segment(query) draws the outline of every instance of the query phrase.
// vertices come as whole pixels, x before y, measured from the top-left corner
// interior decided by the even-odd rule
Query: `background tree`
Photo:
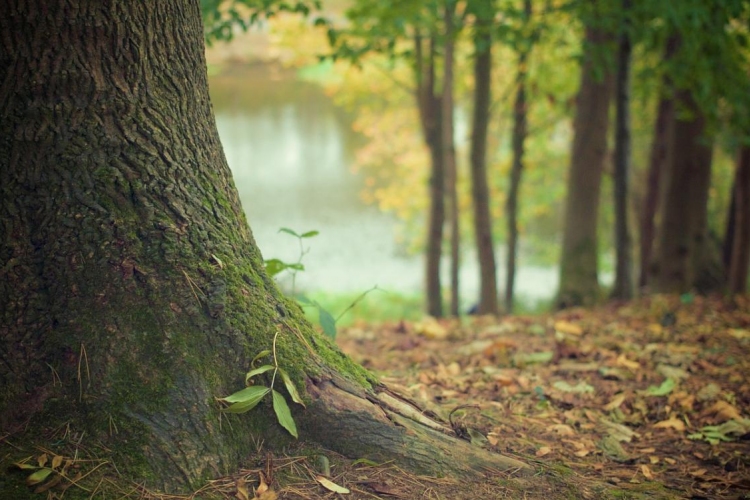
[[[630,19],[632,6],[630,0],[622,0],[620,16],[621,20],[620,32],[618,38],[617,68],[616,77],[616,96],[615,100],[616,110],[614,162],[615,240],[616,257],[615,280],[611,296],[618,299],[628,299],[633,297],[632,256],[628,211],[629,178],[631,150],[630,111],[630,72],[632,48],[631,39],[631,24]]]
[[[223,426],[215,398],[238,389],[253,357],[262,352],[263,361],[284,366],[308,406],[304,413],[294,412],[303,436],[346,454],[396,461],[418,471],[441,474],[469,472],[489,463],[494,467],[525,466],[487,453],[401,416],[397,407],[375,401],[397,399],[308,326],[298,306],[283,297],[264,271],[262,259],[248,227],[220,145],[208,96],[199,6],[186,0],[92,4],[87,10],[65,1],[20,0],[0,6],[0,82],[0,259],[0,373],[4,389],[0,398],[1,427],[29,442],[62,425],[112,451],[120,472],[168,491],[182,490],[235,468],[256,439],[277,447],[289,443],[289,436],[277,423],[270,405],[265,404]]]
[[[607,47],[611,42],[611,36],[601,27],[593,12],[585,14],[585,36],[580,88],[576,101],[574,132],[565,208],[562,252],[560,268],[560,285],[557,301],[558,308],[592,303],[599,294],[597,224],[601,181],[604,161],[607,149],[608,111],[612,89],[612,72]],[[593,10],[601,6],[601,2],[589,2],[588,6]]]
[[[513,155],[506,210],[507,214],[508,232],[505,298],[505,310],[510,314],[513,310],[513,300],[515,284],[517,251],[519,235],[518,226],[518,199],[524,163],[524,143],[528,133],[527,126],[527,102],[526,91],[529,56],[535,36],[534,34],[526,33],[532,13],[532,7],[531,0],[524,0],[523,15],[523,35],[515,42],[518,46],[518,66],[516,80],[516,94],[513,109],[512,153]],[[525,34],[529,38],[522,38]]]
[[[496,266],[490,211],[489,192],[487,178],[487,135],[490,114],[492,62],[492,48],[493,40],[491,23],[494,15],[493,2],[470,2],[468,7],[476,19],[472,37],[474,54],[473,59],[474,87],[470,157],[474,230],[478,259],[480,279],[479,301],[477,307],[477,314],[498,314],[498,306]]]
[[[744,144],[739,151],[732,192],[732,196],[725,240],[725,262],[727,273],[728,289],[730,293],[737,294],[744,293],[747,289],[747,278],[750,265],[750,147]]]

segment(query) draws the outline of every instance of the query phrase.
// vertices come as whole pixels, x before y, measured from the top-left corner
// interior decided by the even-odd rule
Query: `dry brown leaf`
[[[54,455],[52,460],[51,467],[54,469],[58,468],[63,462],[63,457],[59,455]]]
[[[725,401],[718,401],[709,408],[703,412],[705,416],[713,415],[722,421],[734,420],[738,420],[742,419],[741,414],[737,408]]]
[[[547,431],[563,436],[573,436],[576,434],[574,430],[571,426],[564,424],[555,424],[547,427]]]
[[[640,469],[642,473],[647,479],[652,480],[654,479],[654,476],[651,470],[646,464],[640,466]]]
[[[583,449],[575,452],[574,453],[575,456],[581,458],[586,457],[589,453],[590,455],[590,450],[584,449]]]
[[[493,432],[489,432],[486,437],[488,441],[492,446],[496,446],[499,442],[499,436],[497,433]]]
[[[556,331],[564,334],[568,334],[576,336],[580,336],[583,334],[583,330],[580,326],[570,322],[561,320],[554,323],[554,328]]]
[[[237,489],[236,498],[239,500],[248,500],[250,499],[246,481],[244,477],[240,477],[236,480],[235,485]]]
[[[652,426],[655,428],[671,428],[676,430],[680,432],[684,431],[686,427],[683,421],[675,417],[671,417],[671,418],[657,423]]]
[[[536,451],[535,456],[540,458],[545,456],[549,454],[552,451],[550,447],[546,446],[542,446]]]
[[[689,471],[690,476],[699,477],[705,475],[707,472],[707,470],[705,469],[698,469],[693,471]]]
[[[46,464],[48,460],[48,455],[45,453],[44,453],[38,457],[37,462],[39,467],[45,467]]]
[[[660,462],[660,458],[659,457],[654,455],[650,455],[649,458],[649,462],[653,465],[655,465],[659,463]]]
[[[257,489],[256,490],[256,496],[262,495],[264,493],[269,490],[269,487],[265,479],[265,475],[261,472],[259,475],[259,485]]]
[[[607,411],[611,411],[621,406],[625,400],[625,394],[621,394],[623,393],[617,395],[607,404],[602,408]]]
[[[635,371],[641,368],[640,363],[628,359],[624,354],[620,354],[616,360],[616,366],[628,368],[629,369]]]

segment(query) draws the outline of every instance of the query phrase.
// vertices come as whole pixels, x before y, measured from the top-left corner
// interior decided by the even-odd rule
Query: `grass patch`
[[[391,292],[379,289],[374,289],[352,307],[350,307],[362,294],[362,292],[350,292],[346,293],[317,291],[303,294],[308,298],[316,302],[331,314],[334,318],[338,318],[337,323],[338,328],[348,326],[356,322],[379,323],[387,321],[412,320],[417,320],[424,316],[423,309],[424,300],[421,294],[409,295]],[[318,319],[318,310],[313,307],[304,307],[307,319],[317,325]]]

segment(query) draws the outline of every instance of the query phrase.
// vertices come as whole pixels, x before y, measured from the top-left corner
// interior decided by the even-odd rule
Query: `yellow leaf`
[[[738,409],[726,401],[718,401],[704,412],[707,415],[714,415],[719,418],[722,422],[730,420],[741,420],[742,417]]]
[[[37,462],[39,467],[44,467],[46,464],[48,460],[48,455],[45,453],[44,453],[38,457]]]
[[[611,411],[615,409],[620,407],[625,400],[625,394],[620,394],[616,396],[610,401],[610,402],[603,407],[603,409],[607,411]]]
[[[564,436],[575,436],[575,431],[571,426],[564,424],[555,424],[547,427],[547,432],[553,432],[559,435]]]
[[[640,468],[642,473],[647,479],[651,480],[655,479],[652,472],[648,466],[648,465],[643,464]]]
[[[51,464],[53,469],[57,468],[61,465],[63,461],[63,457],[59,455],[55,455],[52,460],[52,464]]]
[[[328,479],[322,476],[318,475],[316,479],[321,485],[330,491],[341,494],[349,494],[350,490],[334,483]]]
[[[625,367],[629,369],[634,371],[639,369],[640,365],[638,362],[629,360],[623,353],[616,359],[616,365],[621,367]]]
[[[568,334],[576,336],[580,336],[583,334],[583,330],[580,326],[570,322],[566,321],[558,321],[554,323],[554,329],[558,332],[565,334]]]
[[[547,455],[552,451],[550,447],[546,446],[542,446],[536,451],[535,456],[538,457],[543,457]]]
[[[658,422],[659,423],[654,424],[653,428],[671,428],[681,432],[685,430],[685,423],[681,420],[675,417],[671,417],[670,419]]]
[[[236,497],[239,500],[250,500],[249,493],[247,487],[246,481],[244,477],[241,477],[236,480],[236,486],[237,490]]]

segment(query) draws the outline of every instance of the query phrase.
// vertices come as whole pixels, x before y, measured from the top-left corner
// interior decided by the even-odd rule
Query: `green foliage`
[[[215,41],[231,41],[237,28],[244,32],[252,26],[283,12],[297,13],[306,16],[321,9],[321,0],[299,0],[295,1],[273,0],[201,0],[201,10],[204,23],[204,34],[206,43],[210,45]],[[316,20],[316,24],[324,21]]]
[[[276,353],[276,342],[278,335],[278,331],[274,337],[272,350],[264,350],[258,353],[251,362],[251,370],[246,373],[245,380],[247,387],[228,396],[217,399],[227,405],[222,410],[229,413],[244,413],[253,409],[271,392],[272,398],[272,404],[278,423],[296,438],[299,436],[289,407],[283,395],[273,388],[278,374],[291,398],[295,403],[305,406],[293,382],[287,372],[278,365]],[[269,371],[273,371],[272,379],[268,385],[257,385],[253,379]],[[255,369],[254,365],[257,361],[270,355],[273,364],[261,365]]]
[[[704,440],[712,445],[716,445],[722,442],[730,442],[735,441],[744,435],[750,433],[750,419],[737,419],[730,420],[719,425],[704,426],[698,432],[688,435],[688,439],[695,440]]]

